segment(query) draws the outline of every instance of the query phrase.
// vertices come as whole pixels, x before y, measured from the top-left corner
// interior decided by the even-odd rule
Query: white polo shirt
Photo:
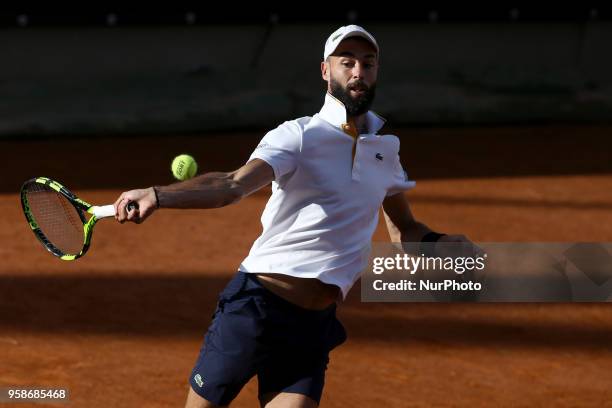
[[[377,135],[378,130],[384,125],[384,120],[371,111],[366,114],[368,133],[359,135],[356,140],[342,130],[347,121],[345,106],[327,92],[323,109],[316,115],[285,122],[266,134],[248,160],[257,158],[265,161],[273,168],[275,179],[272,184],[272,194],[261,216],[263,231],[240,266],[240,271],[258,273],[278,273],[304,278],[314,278],[340,287],[344,298],[367,264],[370,251],[371,239],[377,225],[379,210],[385,197],[415,187],[415,182],[409,180],[399,161],[399,139],[393,135]],[[353,159],[353,144],[356,153]]]

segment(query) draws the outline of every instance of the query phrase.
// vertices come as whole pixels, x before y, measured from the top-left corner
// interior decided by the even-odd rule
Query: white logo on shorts
[[[200,388],[203,386],[203,381],[201,376],[199,375],[201,374],[196,374],[194,377],[194,379],[197,384]]]

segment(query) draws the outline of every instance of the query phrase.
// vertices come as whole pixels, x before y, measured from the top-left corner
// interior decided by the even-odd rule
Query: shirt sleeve
[[[407,172],[403,168],[400,161],[399,154],[395,158],[394,168],[392,177],[391,182],[386,195],[388,197],[407,190],[414,188],[416,184],[416,182],[409,179]]]
[[[275,181],[279,181],[282,177],[294,171],[297,167],[297,162],[301,146],[301,141],[302,133],[300,125],[292,121],[288,121],[267,133],[260,142],[251,155],[247,162],[257,158],[262,160],[269,164],[273,169],[275,177]]]

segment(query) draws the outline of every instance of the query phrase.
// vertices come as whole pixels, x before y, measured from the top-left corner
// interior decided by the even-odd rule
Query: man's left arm
[[[383,202],[384,215],[388,231],[392,242],[447,242],[467,243],[466,244],[473,245],[471,241],[463,235],[459,234],[439,234],[431,229],[426,225],[416,220],[411,212],[409,204],[404,194],[402,192],[386,197]]]

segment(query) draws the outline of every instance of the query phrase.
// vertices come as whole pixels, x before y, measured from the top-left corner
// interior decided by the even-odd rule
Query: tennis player
[[[263,232],[240,265],[237,273],[220,295],[216,310],[191,376],[186,408],[227,406],[254,375],[258,376],[260,404],[266,407],[317,407],[321,398],[329,352],[346,340],[346,332],[336,317],[336,303],[345,297],[367,263],[371,239],[377,225],[381,204],[392,240],[405,242],[434,241],[471,243],[463,236],[439,234],[414,219],[403,192],[414,187],[399,161],[399,140],[396,136],[377,134],[386,121],[370,110],[375,95],[380,50],[375,38],[361,26],[342,26],[330,35],[325,44],[321,72],[328,88],[320,113],[285,122],[265,135],[244,166],[232,172],[211,172],[180,183],[125,192],[114,202],[118,222],[143,222],[158,208],[217,208],[234,203],[272,182],[272,193],[261,218]],[[139,209],[127,211],[127,202],[138,202]]]

